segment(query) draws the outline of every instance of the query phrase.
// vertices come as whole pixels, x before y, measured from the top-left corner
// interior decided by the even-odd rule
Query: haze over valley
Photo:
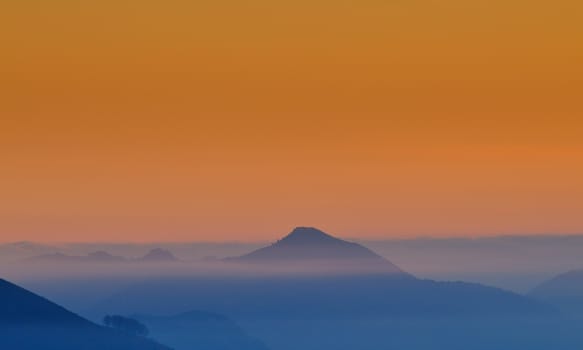
[[[0,272],[15,282],[99,324],[106,315],[123,315],[144,324],[150,332],[149,339],[176,349],[250,349],[320,349],[325,346],[340,349],[376,349],[407,346],[411,349],[474,348],[487,350],[490,343],[505,344],[500,349],[544,349],[552,344],[561,344],[563,349],[575,349],[580,342],[578,314],[565,313],[564,299],[553,300],[544,293],[549,282],[543,283],[553,268],[569,268],[577,264],[578,256],[568,254],[579,236],[541,237],[507,237],[451,240],[427,239],[364,242],[383,251],[382,255],[363,245],[340,239],[315,228],[298,227],[271,244],[240,243],[101,244],[95,243],[47,245],[24,242],[0,245],[3,263]],[[543,247],[554,241],[553,256],[561,251],[562,261],[546,261]],[[498,281],[499,286],[473,282],[451,277],[462,275]],[[473,260],[479,255],[497,260],[494,264],[477,265]],[[526,270],[505,263],[520,261],[520,257],[532,269]],[[526,292],[512,291],[508,286],[534,286]],[[519,248],[530,247],[531,255],[521,257]],[[390,254],[412,264],[394,263]],[[214,256],[205,255],[204,247],[211,247]],[[454,249],[458,254],[445,254],[447,249]],[[519,279],[514,284],[506,282],[508,278]],[[297,337],[315,331],[317,335]],[[34,309],[25,312],[34,318]]]

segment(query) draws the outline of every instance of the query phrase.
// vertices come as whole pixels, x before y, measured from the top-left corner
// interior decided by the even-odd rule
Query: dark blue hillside
[[[123,334],[113,330],[98,326],[83,318],[37,295],[0,278],[0,349],[21,350],[170,350],[168,348],[148,339]]]
[[[78,327],[90,327],[94,326],[92,323],[43,298],[35,294],[13,284],[0,278],[0,323],[7,324],[50,325],[70,325]]]

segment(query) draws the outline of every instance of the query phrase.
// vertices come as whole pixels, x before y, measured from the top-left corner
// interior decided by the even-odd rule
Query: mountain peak
[[[334,270],[352,272],[356,270],[367,272],[384,272],[391,273],[401,276],[409,275],[387,260],[362,245],[337,238],[313,227],[296,227],[293,231],[272,245],[261,248],[242,256],[228,259],[232,261],[238,261],[258,263],[268,263],[272,266],[281,262],[286,266],[311,266],[324,267],[329,266]]]
[[[320,244],[327,243],[340,240],[322,231],[312,227],[296,227],[292,232],[279,241],[280,244]]]

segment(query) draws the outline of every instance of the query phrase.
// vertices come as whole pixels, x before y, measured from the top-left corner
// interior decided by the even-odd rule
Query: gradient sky
[[[395,1],[265,0],[138,1],[6,0],[0,8],[0,240],[91,241],[247,240],[272,239],[299,225],[312,225],[343,236],[359,237],[464,236],[533,233],[583,233],[583,2],[576,0],[399,0]]]

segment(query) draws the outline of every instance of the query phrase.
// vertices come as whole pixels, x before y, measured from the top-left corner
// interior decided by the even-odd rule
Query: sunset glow
[[[271,240],[299,225],[320,227],[343,237],[477,236],[506,234],[583,233],[583,2],[574,0],[544,1],[507,0],[383,1],[233,1],[166,1],[106,0],[97,2],[10,0],[0,6],[0,241],[227,241]]]

